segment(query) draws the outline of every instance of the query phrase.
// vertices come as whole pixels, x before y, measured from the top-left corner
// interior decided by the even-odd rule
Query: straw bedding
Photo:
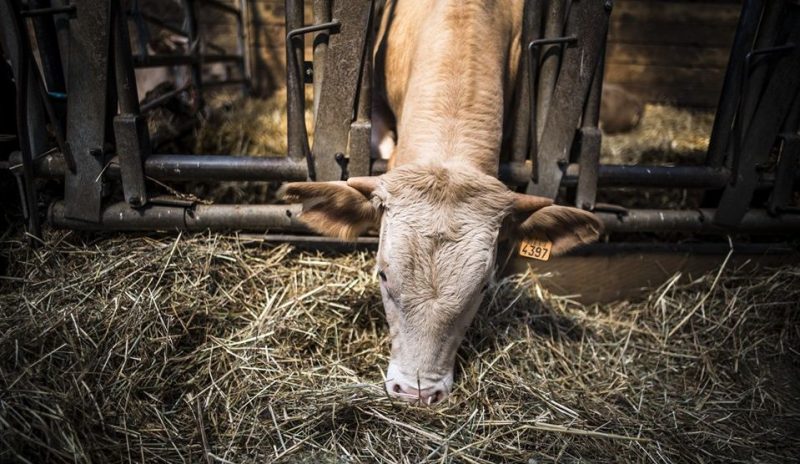
[[[455,392],[442,407],[427,409],[391,401],[383,391],[381,370],[387,364],[388,340],[371,252],[328,253],[304,251],[228,235],[126,236],[89,237],[67,232],[50,232],[43,247],[33,250],[14,240],[2,245],[10,266],[0,282],[0,462],[531,462],[789,462],[800,456],[800,307],[800,266],[745,271],[727,267],[685,285],[674,279],[640,302],[585,306],[546,293],[528,274],[500,280],[492,286],[458,356]]]

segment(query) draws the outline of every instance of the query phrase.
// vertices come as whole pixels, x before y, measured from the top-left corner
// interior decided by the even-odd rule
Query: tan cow
[[[381,228],[377,262],[381,291],[392,341],[390,362],[385,379],[389,395],[430,405],[443,400],[452,389],[455,354],[492,278],[499,239],[540,237],[552,242],[552,255],[560,254],[578,245],[598,239],[602,225],[592,214],[577,209],[553,205],[550,199],[514,193],[497,180],[501,144],[512,101],[519,56],[522,1],[502,0],[402,0],[387,3],[376,47],[376,90],[392,115],[376,114],[376,127],[384,127],[387,133],[377,135],[386,142],[390,130],[398,137],[383,144],[393,150],[393,169],[380,177],[352,178],[345,182],[287,184],[283,192],[286,199],[304,201],[303,221],[319,233],[351,239],[372,227]],[[386,121],[396,120],[396,128]]]

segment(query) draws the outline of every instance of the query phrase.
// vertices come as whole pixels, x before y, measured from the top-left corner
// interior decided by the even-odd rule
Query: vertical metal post
[[[240,56],[239,69],[242,80],[242,91],[245,95],[249,94],[251,85],[248,54],[249,45],[246,39],[246,28],[248,23],[246,19],[247,9],[247,4],[246,0],[239,0],[239,11],[236,16],[237,24],[237,49]]]
[[[536,140],[541,140],[542,134],[555,85],[558,77],[561,61],[562,47],[556,44],[542,47],[540,57],[538,89],[536,97],[536,119],[537,127]],[[544,38],[554,38],[563,36],[566,13],[566,0],[546,0],[545,13]]]
[[[601,102],[603,77],[604,77],[605,45],[606,38],[603,38],[604,43],[588,95],[582,118],[582,126],[579,131],[580,143],[580,149],[578,163],[580,167],[575,203],[576,207],[588,210],[594,209],[597,191],[602,134],[598,127]]]
[[[340,180],[346,175],[340,161],[346,155],[350,132],[350,127],[354,114],[359,78],[362,72],[362,59],[372,7],[372,0],[351,0],[334,3],[333,17],[342,22],[339,32],[331,35],[326,55],[325,77],[321,84],[320,103],[316,122],[313,149],[314,169],[318,181]]]
[[[192,62],[190,66],[191,72],[191,78],[194,89],[193,95],[196,108],[202,108],[203,104],[202,89],[203,89],[202,80],[202,76],[201,47],[196,16],[195,4],[195,0],[181,0],[184,7],[184,27],[189,43],[189,53],[192,58]]]
[[[372,72],[372,25],[370,20],[367,27],[367,36],[365,40],[362,59],[359,92],[357,98],[356,120],[351,123],[347,168],[347,176],[370,176],[371,135]]]
[[[516,99],[518,107],[515,111],[514,118],[513,138],[511,149],[511,160],[517,162],[524,162],[528,156],[530,144],[536,143],[530,139],[535,139],[535,131],[531,131],[531,118],[535,109],[531,103],[532,99],[529,85],[530,75],[529,63],[530,55],[527,51],[527,44],[541,36],[542,8],[543,0],[526,0],[523,11],[523,25],[520,55],[520,61],[517,76],[517,84],[518,94]]]
[[[65,215],[70,218],[90,222],[98,222],[101,216],[102,174],[104,163],[104,149],[108,108],[108,85],[110,32],[110,1],[76,0],[73,3],[79,13],[70,23],[70,40],[69,93],[67,115],[67,142],[76,166],[76,172],[67,172],[65,179]]]
[[[301,71],[304,55],[303,36],[298,37],[290,35],[290,31],[303,27],[304,21],[303,0],[286,0],[285,5],[287,41],[286,54],[287,90],[287,123],[288,157],[297,160],[308,160],[309,179],[315,179],[314,166],[310,156],[310,151],[308,145],[308,138],[305,125],[305,115],[304,84]]]
[[[563,63],[553,92],[552,103],[547,110],[545,121],[537,121],[537,125],[543,122],[544,128],[534,164],[534,177],[527,189],[528,193],[553,198],[557,196],[572,144],[575,138],[575,130],[581,119],[586,100],[597,65],[601,58],[601,53],[608,26],[608,18],[612,6],[610,1],[581,1],[572,5],[566,27],[566,34],[577,37],[576,45],[565,47],[563,54]]]
[[[113,55],[115,66],[116,89],[120,112],[114,119],[113,123],[125,200],[130,206],[137,207],[145,205],[147,198],[143,166],[144,159],[149,155],[151,150],[146,121],[140,114],[140,110],[126,16],[124,12],[126,0],[114,0],[116,4],[112,6]]]
[[[329,31],[325,30],[319,32],[314,35],[313,44],[313,109],[314,119],[317,116],[319,104],[319,96],[321,89],[321,84],[324,78],[324,69],[325,55],[328,47]],[[326,23],[331,21],[331,0],[314,0],[313,7],[314,23],[319,24]]]
[[[732,131],[733,123],[741,92],[741,77],[744,70],[745,56],[751,49],[764,4],[764,0],[744,0],[737,28],[731,50],[728,66],[724,80],[710,139],[706,160],[706,164],[715,167],[723,166],[726,151]]]
[[[786,36],[785,52],[778,58],[758,104],[747,133],[741,135],[734,132],[733,137],[742,141],[741,149],[737,151],[736,169],[733,170],[731,183],[724,191],[714,218],[714,224],[732,227],[739,224],[747,211],[758,183],[758,169],[768,158],[782,124],[789,112],[794,97],[800,88],[800,30],[800,6],[789,5],[786,21],[782,25],[784,29],[778,33]]]

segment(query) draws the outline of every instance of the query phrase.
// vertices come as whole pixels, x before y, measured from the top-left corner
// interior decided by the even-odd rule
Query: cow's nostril
[[[394,392],[400,394],[402,390],[399,384],[395,383],[392,388]]]
[[[442,393],[441,390],[436,390],[429,398],[428,402],[430,403],[428,404],[437,404],[442,397]]]

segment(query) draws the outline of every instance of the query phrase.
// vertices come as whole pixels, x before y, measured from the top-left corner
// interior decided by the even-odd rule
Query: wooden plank
[[[606,79],[614,82],[637,83],[656,85],[690,85],[701,87],[721,85],[725,73],[724,69],[670,66],[623,65],[619,64],[608,68],[606,72]]]
[[[700,108],[715,108],[719,100],[721,85],[715,88],[691,86],[647,85],[649,84],[625,83],[606,81],[622,85],[626,90],[636,95],[646,102],[670,104],[680,106]]]
[[[698,23],[686,23],[659,20],[638,23],[616,21],[611,24],[609,30],[609,43],[690,45],[709,47],[730,47],[736,28],[736,24]]]
[[[725,47],[700,47],[685,45],[654,45],[611,43],[607,45],[606,63],[613,65],[617,64],[628,65],[678,66],[700,68],[726,68],[729,56],[729,49]]]
[[[619,21],[631,24],[640,22],[664,21],[681,23],[720,24],[733,25],[737,24],[741,6],[737,3],[711,3],[704,1],[680,2],[671,1],[665,2],[628,0],[618,1],[614,3],[611,18],[612,22]]]

